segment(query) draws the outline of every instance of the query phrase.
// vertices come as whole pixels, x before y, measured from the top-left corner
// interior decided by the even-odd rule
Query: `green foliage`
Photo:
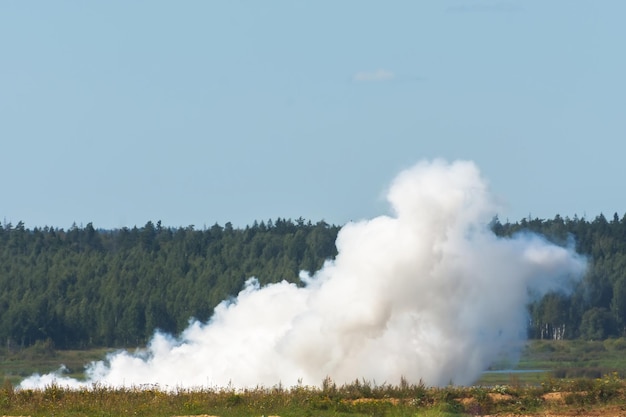
[[[587,340],[603,340],[608,336],[614,334],[616,325],[615,323],[615,319],[606,308],[600,307],[593,307],[585,312],[582,317],[580,328],[580,333],[581,337]]]
[[[238,229],[229,223],[196,230],[193,226],[171,228],[149,221],[144,226],[111,230],[98,230],[90,223],[83,227],[74,225],[68,230],[49,227],[28,229],[21,223],[0,225],[0,342],[10,351],[45,342],[57,349],[105,346],[132,347],[144,345],[156,328],[176,334],[186,327],[190,318],[207,321],[218,303],[237,295],[248,277],[256,276],[262,285],[283,280],[300,284],[299,274],[302,270],[314,272],[336,255],[335,240],[339,228],[321,221],[315,224],[299,219],[294,221],[280,218]],[[576,250],[589,258],[589,269],[582,282],[574,283],[572,294],[552,293],[529,304],[529,336],[539,339],[601,339],[626,337],[626,217],[613,216],[610,222],[601,214],[591,221],[581,218],[562,218],[558,215],[553,219],[526,219],[513,223],[501,223],[496,217],[491,224],[493,232],[505,238],[527,231],[539,233],[558,245],[575,245]]]
[[[192,317],[206,322],[219,302],[237,295],[247,278],[257,277],[261,285],[284,280],[299,283],[300,270],[316,271],[327,260],[337,255],[334,242],[339,228],[321,221],[316,224],[299,219],[295,222],[281,218],[241,229],[216,224],[205,230],[195,230],[193,226],[174,229],[150,222],[141,228],[110,230],[96,230],[91,223],[84,227],[72,226],[68,231],[48,227],[29,230],[20,222],[15,228],[10,224],[0,225],[0,338],[9,350],[20,349],[37,343],[40,349],[54,347],[63,349],[99,346],[119,346],[128,347],[144,345],[156,329],[174,333],[182,332]]]
[[[609,351],[613,352],[618,351],[626,351],[626,338],[622,337],[616,339],[612,338],[605,340],[603,344],[605,348]]]
[[[596,340],[614,337],[626,336],[626,215],[620,219],[616,213],[610,222],[601,214],[590,222],[584,218],[563,218],[557,215],[554,219],[545,220],[528,218],[515,223],[501,223],[496,217],[492,223],[492,230],[499,236],[510,237],[518,233],[531,232],[541,234],[557,245],[574,246],[577,252],[587,257],[589,261],[589,268],[582,281],[572,284],[572,294],[553,293],[532,302],[529,308],[531,319],[529,334],[532,338],[545,339],[570,339],[579,337]]]

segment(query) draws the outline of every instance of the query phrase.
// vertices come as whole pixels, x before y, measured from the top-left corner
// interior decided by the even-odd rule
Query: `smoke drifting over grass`
[[[485,182],[474,163],[461,161],[452,163],[439,161],[423,162],[399,174],[390,186],[388,198],[394,214],[348,224],[342,228],[337,239],[338,256],[313,275],[303,273],[304,288],[285,282],[259,287],[254,279],[249,280],[235,301],[221,303],[208,323],[193,322],[178,338],[157,332],[144,352],[133,354],[125,352],[112,354],[104,361],[91,364],[87,372],[87,383],[51,374],[30,377],[21,383],[22,388],[42,387],[54,381],[59,385],[88,386],[95,382],[112,386],[154,384],[169,387],[227,386],[244,387],[305,384],[318,385],[327,375],[340,384],[360,379],[397,384],[402,376],[412,383],[422,379],[427,385],[468,384],[473,382],[503,348],[525,337],[527,321],[526,306],[532,294],[540,296],[551,290],[564,290],[584,273],[586,262],[571,249],[555,246],[537,235],[525,234],[507,239],[495,237],[488,225],[496,211]]]

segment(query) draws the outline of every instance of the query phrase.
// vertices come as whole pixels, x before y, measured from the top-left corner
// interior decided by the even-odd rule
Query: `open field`
[[[626,338],[609,339],[602,341],[564,340],[536,340],[528,342],[522,350],[519,362],[514,365],[508,363],[496,362],[492,367],[492,372],[488,371],[475,383],[479,385],[518,384],[530,384],[537,385],[549,378],[561,379],[566,378],[599,378],[604,375],[616,372],[622,378],[626,378]]]
[[[361,380],[339,387],[328,379],[319,387],[278,387],[247,390],[222,389],[178,390],[168,393],[156,386],[116,389],[95,385],[89,389],[73,391],[57,386],[50,386],[40,391],[18,390],[14,388],[22,378],[34,372],[44,373],[57,369],[63,362],[74,376],[80,376],[84,365],[92,360],[102,359],[109,349],[82,351],[56,351],[39,346],[17,352],[1,352],[0,361],[4,382],[0,391],[0,415],[46,416],[51,415],[76,416],[171,416],[214,415],[222,417],[253,416],[309,417],[314,416],[381,416],[524,415],[563,416],[580,415],[599,416],[603,415],[626,416],[626,354],[626,341],[622,339],[595,342],[573,341],[533,341],[526,346],[514,371],[507,370],[512,365],[501,361],[493,366],[499,372],[485,373],[475,386],[435,388],[405,383],[395,386],[386,385],[378,386]],[[528,370],[543,372],[518,372]]]
[[[582,377],[597,378],[616,371],[620,377],[626,378],[626,338],[601,341],[592,341],[572,340],[568,341],[538,340],[528,342],[521,349],[520,361],[515,364],[503,361],[496,361],[492,367],[492,372],[487,372],[477,381],[475,385],[530,384],[537,385],[548,378],[573,378]],[[79,378],[83,376],[84,366],[92,361],[105,359],[105,354],[115,349],[65,350],[54,350],[41,345],[36,345],[23,350],[8,352],[4,349],[0,350],[0,378],[16,385],[24,378],[34,373],[47,373],[57,370],[62,363],[69,369],[69,376]]]
[[[2,373],[2,378],[13,385],[17,385],[21,380],[34,373],[44,374],[58,370],[61,365],[65,365],[69,373],[66,375],[76,378],[80,378],[84,376],[85,365],[92,361],[104,359],[107,353],[113,351],[112,349],[66,350],[60,350],[44,349],[40,346],[36,345],[29,348],[13,352],[0,351],[0,370]]]

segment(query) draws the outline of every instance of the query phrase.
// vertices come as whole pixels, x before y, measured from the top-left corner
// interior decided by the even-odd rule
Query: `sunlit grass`
[[[517,414],[536,413],[545,410],[562,410],[599,407],[626,402],[626,382],[613,373],[597,379],[576,379],[568,380],[548,378],[539,385],[509,385],[461,387],[452,386],[441,388],[427,387],[423,384],[410,384],[404,381],[398,386],[386,385],[378,386],[360,380],[339,387],[328,378],[318,387],[303,386],[244,389],[223,388],[201,389],[163,389],[158,386],[144,386],[128,388],[113,388],[96,384],[86,389],[72,390],[54,384],[40,390],[17,390],[6,380],[0,391],[0,408],[3,414],[39,416],[57,415],[70,416],[154,416],[215,415],[223,417],[274,415],[285,417],[337,416],[366,416],[379,417],[477,415],[502,413]]]
[[[626,403],[626,383],[623,379],[626,368],[626,341],[621,339],[594,342],[574,341],[533,341],[523,351],[517,369],[542,369],[546,372],[485,374],[473,387],[455,387],[435,388],[403,381],[399,386],[379,385],[360,380],[339,387],[328,378],[318,387],[307,386],[259,388],[243,390],[228,388],[174,389],[170,387],[146,386],[127,388],[114,388],[95,384],[88,389],[70,390],[61,386],[49,386],[42,390],[19,390],[15,388],[22,379],[34,372],[49,372],[57,369],[62,362],[77,376],[82,376],[83,366],[93,360],[103,359],[110,350],[104,349],[85,351],[43,351],[32,348],[3,354],[0,358],[4,380],[0,393],[0,415],[59,416],[169,416],[214,415],[222,417],[255,416],[307,417],[354,416],[386,417],[423,416],[427,417],[492,414],[531,414],[543,411],[578,410]]]

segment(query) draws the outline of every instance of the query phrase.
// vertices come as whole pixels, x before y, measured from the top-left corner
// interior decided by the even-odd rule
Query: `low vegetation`
[[[85,366],[91,362],[104,359],[107,353],[113,350],[101,348],[85,350],[57,350],[44,343],[36,343],[35,345],[22,349],[0,349],[0,369],[2,372],[1,378],[8,383],[17,386],[21,380],[35,373],[49,373],[58,370],[63,364],[65,371],[65,375],[75,378],[79,378],[84,377]]]
[[[0,391],[0,409],[4,414],[39,416],[59,415],[68,416],[180,416],[184,415],[251,416],[268,415],[291,416],[381,416],[452,415],[478,415],[493,414],[506,415],[535,414],[549,410],[552,415],[575,409],[577,413],[609,407],[613,412],[626,402],[626,382],[613,373],[597,379],[575,379],[569,380],[547,379],[539,386],[511,385],[432,388],[419,384],[409,384],[404,381],[399,386],[383,385],[377,386],[364,381],[338,386],[329,379],[325,380],[320,387],[297,386],[290,388],[278,387],[237,390],[232,388],[200,389],[195,390],[183,389],[165,390],[158,386],[145,386],[130,388],[111,388],[95,384],[88,389],[72,390],[55,385],[51,385],[42,390],[17,390],[7,381]]]
[[[483,385],[516,384],[538,385],[548,378],[562,379],[585,378],[595,379],[605,375],[615,373],[622,378],[626,378],[626,338],[612,338],[601,341],[569,340],[535,340],[527,342],[521,353],[519,361],[513,364],[508,361],[496,361],[488,372],[484,373],[477,383]]]
[[[40,344],[2,357],[1,368],[6,373],[0,393],[0,415],[64,416],[165,416],[217,415],[222,417],[235,416],[346,416],[391,416],[503,415],[564,414],[605,411],[609,414],[626,416],[626,384],[625,339],[609,339],[604,341],[531,341],[524,350],[516,370],[539,370],[543,372],[511,372],[487,373],[472,387],[451,386],[438,388],[403,381],[397,386],[357,380],[349,384],[339,386],[329,379],[322,382],[320,387],[307,386],[259,388],[238,390],[231,387],[191,389],[154,386],[141,386],[129,388],[114,388],[96,384],[81,390],[71,390],[59,385],[51,385],[42,390],[19,390],[16,386],[23,377],[35,371],[46,372],[57,369],[62,362],[78,377],[85,363],[104,357],[106,350],[77,351],[56,351]]]

